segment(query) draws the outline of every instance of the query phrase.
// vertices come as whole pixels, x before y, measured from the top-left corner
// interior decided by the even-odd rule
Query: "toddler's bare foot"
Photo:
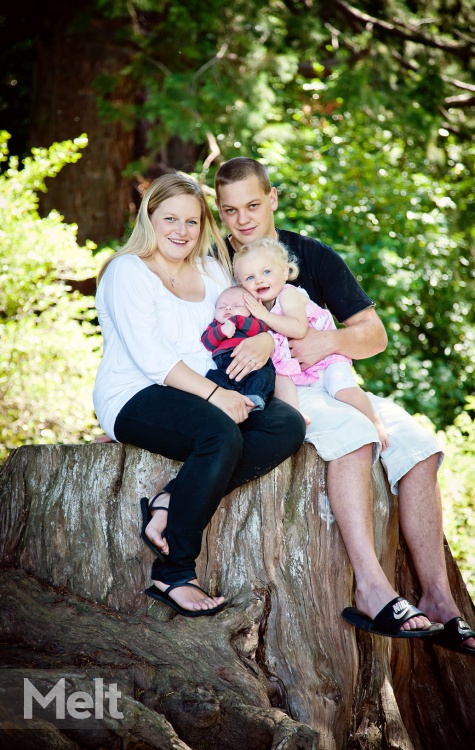
[[[385,427],[380,419],[375,419],[374,425],[377,431],[379,439],[381,443],[381,450],[384,451],[388,446],[389,442],[387,433]]]

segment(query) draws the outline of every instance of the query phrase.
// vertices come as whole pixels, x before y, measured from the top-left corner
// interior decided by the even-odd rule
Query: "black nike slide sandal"
[[[437,623],[431,623],[430,629],[418,630],[401,630],[401,625],[417,615],[427,616],[402,597],[398,596],[387,604],[376,616],[373,620],[355,607],[348,607],[343,610],[342,616],[347,622],[355,627],[377,635],[395,638],[420,638],[433,636],[443,630],[444,625]]]

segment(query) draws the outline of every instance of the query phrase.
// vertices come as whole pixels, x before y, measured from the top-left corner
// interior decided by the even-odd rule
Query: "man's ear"
[[[277,189],[274,187],[272,187],[270,192],[269,195],[270,204],[273,211],[276,211],[278,207],[278,198]]]
[[[219,216],[222,222],[223,221],[224,221],[222,209],[220,204],[218,200],[216,198],[215,203],[215,204],[217,208]]]

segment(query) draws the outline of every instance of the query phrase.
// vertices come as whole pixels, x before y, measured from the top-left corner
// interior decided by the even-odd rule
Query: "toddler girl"
[[[268,325],[275,332],[276,348],[272,358],[276,371],[275,396],[299,409],[296,385],[311,385],[323,380],[323,386],[331,396],[357,408],[375,425],[383,451],[388,445],[387,434],[366,393],[357,385],[352,369],[350,359],[342,355],[332,354],[303,371],[297,359],[292,358],[288,344],[288,338],[300,339],[304,337],[309,327],[322,331],[336,328],[331,312],[320,307],[310,300],[306,291],[285,282],[298,277],[298,266],[289,256],[285,247],[276,240],[267,237],[242,246],[235,254],[233,263],[236,280],[249,294],[245,295],[245,302],[251,314]]]

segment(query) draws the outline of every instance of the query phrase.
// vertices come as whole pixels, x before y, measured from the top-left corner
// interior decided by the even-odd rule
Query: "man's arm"
[[[317,331],[311,328],[303,339],[289,339],[289,346],[292,356],[299,360],[302,369],[306,369],[317,362],[334,353],[343,355],[356,360],[371,357],[385,350],[388,342],[387,335],[382,323],[373,307],[369,307],[343,321],[344,328],[326,331]]]

